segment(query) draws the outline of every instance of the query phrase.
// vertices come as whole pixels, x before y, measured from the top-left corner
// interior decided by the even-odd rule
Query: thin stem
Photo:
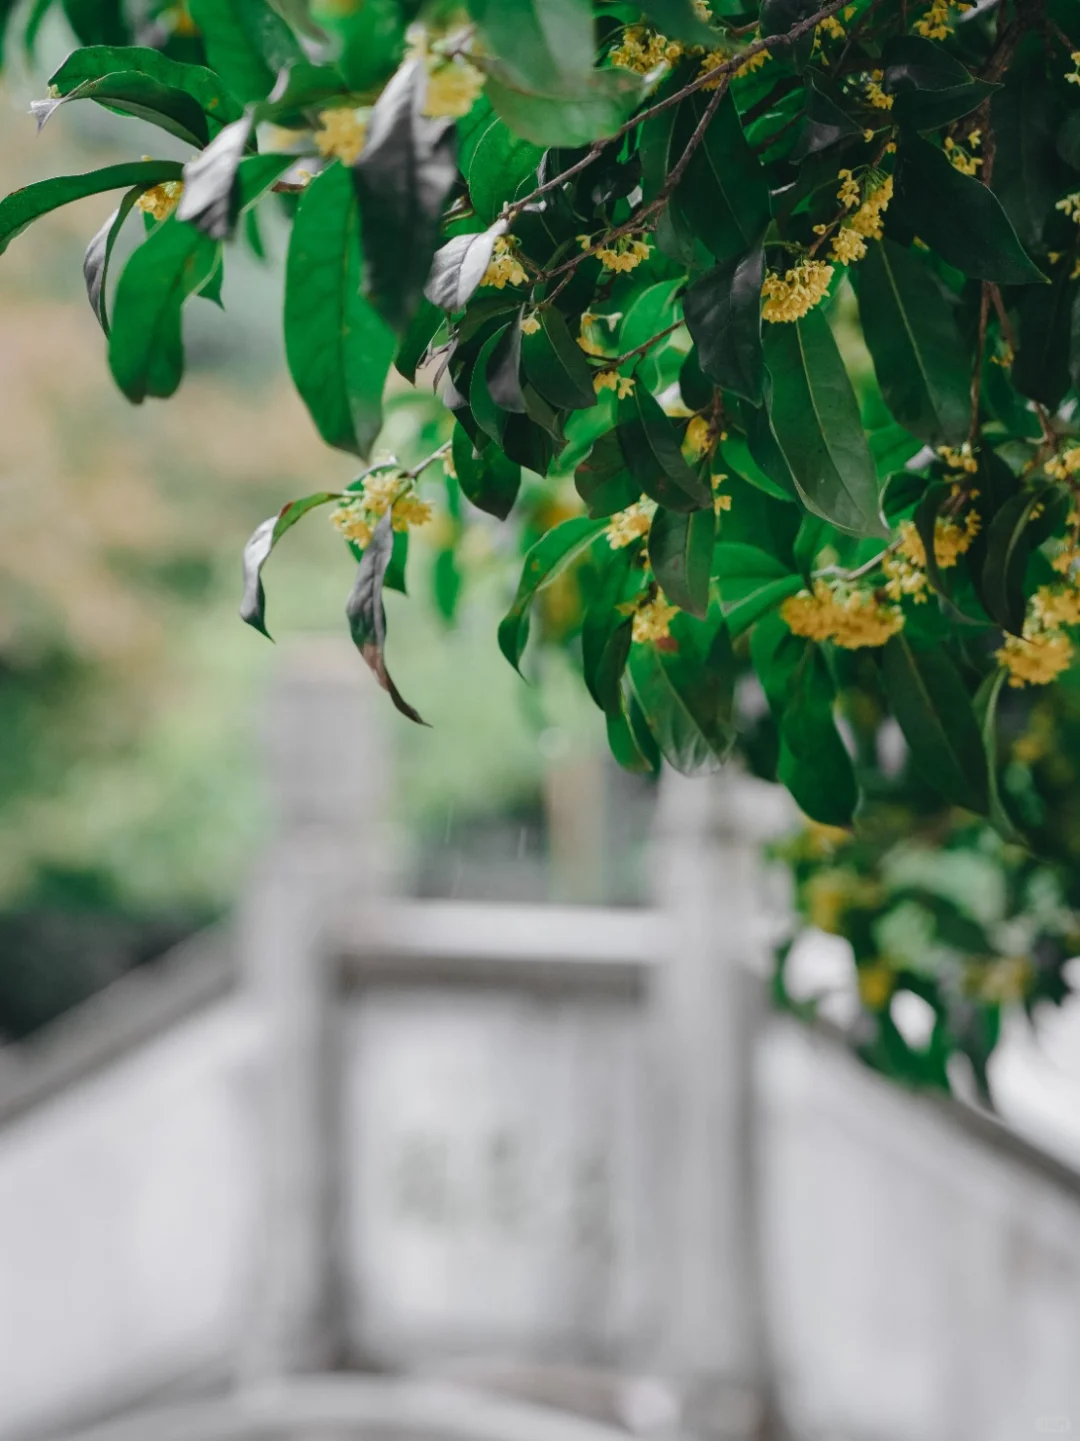
[[[684,321],[679,319],[641,344],[629,350],[616,358],[603,360],[603,369],[616,369],[637,355],[643,355],[657,343],[683,326]]]
[[[979,435],[979,414],[981,398],[982,374],[990,301],[989,285],[985,281],[981,287],[980,310],[975,361],[972,376],[970,392],[971,400],[971,417],[968,437],[970,449],[974,453]]]

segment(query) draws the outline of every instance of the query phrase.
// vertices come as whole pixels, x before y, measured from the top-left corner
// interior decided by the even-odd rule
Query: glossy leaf
[[[605,522],[578,517],[559,523],[541,537],[526,555],[523,570],[513,604],[499,626],[498,639],[501,652],[517,670],[528,639],[529,629],[529,609],[538,590],[553,580],[586,550],[606,527]]]
[[[305,60],[303,50],[287,24],[265,0],[189,0],[190,13],[202,36],[210,66],[219,73],[233,96],[242,104],[263,100],[273,88],[279,72],[289,64]]]
[[[342,492],[316,492],[297,500],[287,502],[277,514],[262,522],[256,529],[245,546],[243,558],[244,591],[240,609],[241,619],[271,639],[265,620],[265,593],[261,576],[263,567],[280,538],[311,510],[334,500],[342,500]]]
[[[185,91],[169,87],[138,71],[128,71],[88,80],[63,95],[33,102],[31,108],[40,132],[57,109],[77,100],[92,99],[107,109],[143,120],[155,125],[189,145],[200,147],[207,143],[210,135],[206,113],[194,98]]]
[[[616,432],[606,432],[595,442],[589,454],[575,469],[575,487],[585,504],[591,518],[607,517],[627,508],[641,497],[641,489],[628,470]]]
[[[670,421],[654,398],[637,385],[632,394],[619,402],[617,435],[625,463],[639,490],[669,509],[685,512],[712,506],[712,495],[708,486],[683,458],[678,437]]]
[[[765,329],[765,356],[772,383],[769,416],[777,440],[806,507],[842,530],[864,535],[885,534],[879,511],[876,476],[852,388],[827,320],[817,309],[797,322],[770,324]]]
[[[931,786],[950,802],[980,813],[986,812],[988,801],[986,758],[982,738],[971,702],[960,675],[945,649],[940,647],[915,649],[903,633],[892,637],[882,651],[882,677],[887,700],[909,746],[914,764]]]
[[[523,337],[522,352],[525,373],[533,386],[555,409],[574,410],[596,407],[597,399],[593,384],[593,372],[583,352],[571,335],[562,314],[548,305],[537,313],[540,329]]]
[[[822,824],[842,827],[850,825],[860,797],[851,759],[837,730],[833,712],[835,691],[819,647],[805,641],[803,651],[789,678],[780,721],[781,743],[777,774],[806,815]]]
[[[1033,544],[1032,521],[1037,510],[1045,504],[1054,487],[1047,485],[1037,485],[1018,492],[1003,504],[994,517],[986,533],[986,556],[982,573],[981,594],[988,611],[1003,628],[1017,635],[1022,633],[1026,606],[1024,575]]]
[[[485,67],[488,73],[487,94],[498,115],[514,133],[538,146],[580,146],[613,135],[637,109],[648,89],[646,77],[619,69],[595,71],[576,81],[569,92],[524,88],[496,64],[488,62]]]
[[[683,610],[702,618],[707,614],[709,600],[709,585],[716,531],[716,519],[711,507],[689,513],[673,511],[659,505],[652,520],[648,543],[649,562],[655,577],[668,600]]]
[[[143,187],[134,187],[125,196],[117,210],[108,217],[91,241],[84,255],[83,272],[89,303],[107,336],[109,329],[106,286],[109,266],[114,245],[126,219],[138,199],[143,193]]]
[[[674,197],[694,232],[720,264],[733,261],[757,247],[770,220],[770,199],[764,171],[747,143],[733,97],[728,92],[709,124],[702,142],[695,151]],[[680,156],[709,103],[697,93],[680,106],[673,143],[673,156]]]
[[[208,125],[212,131],[240,117],[240,109],[215,72],[205,66],[178,61],[153,48],[142,46],[109,47],[96,45],[81,48],[73,52],[49,78],[50,89],[59,97],[66,97],[86,83],[123,73],[137,72],[167,89],[184,92],[195,100],[205,114]]]
[[[657,774],[662,766],[660,753],[635,700],[630,696],[629,700],[620,711],[606,716],[606,726],[609,748],[617,763],[624,769],[634,774]]]
[[[1055,411],[1070,387],[1070,355],[1073,301],[1078,289],[1071,279],[1071,264],[1058,265],[1050,286],[1028,288],[1018,293],[1016,300],[1017,325],[1017,347],[1010,378],[1017,391]]]
[[[633,568],[634,546],[610,552],[602,561],[603,571],[600,588],[584,614],[582,626],[582,667],[585,684],[597,705],[609,716],[619,716],[623,708],[621,684],[630,650],[633,618],[624,605],[633,590]]]
[[[734,701],[735,664],[729,636],[717,610],[704,621],[680,612],[671,622],[670,644],[636,644],[631,647],[629,673],[633,691],[659,749],[669,764],[685,775],[714,772],[728,755],[735,740]]]
[[[970,422],[970,360],[939,282],[918,254],[887,240],[869,243],[866,257],[858,269],[860,318],[883,396],[897,422],[931,445],[958,445],[966,439]]]
[[[328,444],[361,456],[367,453],[382,424],[382,395],[394,349],[393,334],[360,293],[361,271],[358,212],[350,175],[337,163],[324,171],[307,186],[296,213],[289,249],[286,278],[285,319],[286,354],[292,378],[319,431]]]
[[[591,0],[468,0],[468,12],[487,42],[487,49],[504,63],[510,76],[527,88],[548,90],[585,75],[592,69],[595,45]]]
[[[828,148],[844,138],[862,134],[862,126],[844,110],[841,95],[832,88],[824,74],[810,68],[805,75],[805,119],[791,159],[797,161]]]
[[[733,639],[743,633],[788,597],[804,587],[803,575],[793,573],[785,562],[768,552],[751,545],[721,541],[715,549],[712,570],[717,582],[720,603],[727,620],[728,629]]]
[[[892,114],[899,123],[921,131],[937,129],[970,113],[993,93],[996,87],[971,75],[964,65],[940,45],[919,35],[907,35],[892,38],[885,49],[882,89],[893,96]]]
[[[418,724],[425,724],[418,712],[402,697],[388,671],[385,659],[386,620],[383,596],[386,574],[394,551],[394,534],[391,527],[391,516],[388,510],[380,519],[358,565],[356,579],[346,606],[346,613],[352,638],[368,666],[399,712]]]
[[[171,217],[158,226],[128,259],[117,286],[108,355],[110,367],[117,384],[129,400],[139,404],[149,396],[164,398],[173,394],[181,382],[184,366],[181,313],[184,300],[207,286],[220,262],[220,248],[214,241]]]
[[[425,295],[431,303],[448,312],[457,311],[464,307],[480,284],[491,260],[496,238],[505,233],[506,224],[503,220],[483,231],[454,237],[436,251],[425,287]]]
[[[759,246],[740,258],[708,271],[693,282],[686,292],[683,304],[687,327],[696,344],[700,366],[706,377],[724,389],[757,405],[763,396],[764,364],[761,331],[761,290],[764,268],[763,250]]]
[[[452,122],[423,115],[427,75],[420,60],[406,61],[384,90],[372,112],[363,153],[352,169],[363,216],[364,275],[365,293],[382,316],[400,335],[421,301],[436,249],[443,206],[456,178],[455,134]]]
[[[1043,233],[1046,221],[1062,191],[1073,188],[1061,166],[1055,141],[1062,121],[1063,106],[1047,74],[1049,56],[1041,36],[1032,33],[1020,41],[1014,64],[1010,66],[1003,85],[994,95],[989,109],[994,144],[993,184],[995,193],[1022,243],[1033,253],[1042,253],[1045,248]]]
[[[504,521],[509,515],[519,492],[521,480],[521,467],[507,458],[493,441],[478,449],[459,424],[454,431],[452,447],[452,458],[462,492],[478,508]]]
[[[178,162],[151,160],[118,164],[83,174],[58,177],[33,184],[13,192],[0,202],[0,253],[37,218],[58,208],[83,198],[112,190],[137,186],[145,188],[167,181],[181,179],[182,167]]]
[[[543,148],[516,134],[498,116],[492,116],[472,147],[466,174],[470,198],[477,214],[484,222],[494,222],[507,200],[516,199],[534,189],[537,183],[536,171],[544,153]]]

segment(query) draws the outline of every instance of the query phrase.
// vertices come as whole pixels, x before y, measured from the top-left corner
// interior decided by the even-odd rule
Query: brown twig
[[[615,358],[603,360],[603,369],[616,369],[635,356],[643,355],[657,343],[683,326],[684,322],[682,317],[661,331],[655,334],[646,341]]]
[[[989,285],[984,281],[981,287],[979,322],[975,360],[972,376],[970,392],[971,398],[971,416],[968,441],[970,449],[974,454],[979,434],[979,416],[981,397],[982,374],[990,301]]]

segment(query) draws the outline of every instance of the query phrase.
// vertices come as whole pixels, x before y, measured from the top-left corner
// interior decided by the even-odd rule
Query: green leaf
[[[463,308],[481,283],[492,257],[495,239],[506,232],[506,221],[501,221],[481,232],[455,236],[435,252],[425,290],[425,296],[431,303],[448,312],[454,312]]]
[[[49,78],[50,87],[58,96],[66,97],[86,83],[123,73],[137,72],[167,89],[184,92],[193,98],[203,110],[212,131],[240,117],[240,107],[224,87],[219,76],[207,67],[175,60],[153,48],[140,46],[95,46],[83,47],[73,52]]]
[[[417,711],[401,696],[387,669],[385,659],[386,619],[382,596],[387,572],[394,550],[394,534],[391,527],[391,516],[388,510],[380,519],[359,563],[355,583],[346,606],[346,613],[353,641],[382,688],[387,691],[396,709],[417,724],[425,724]]]
[[[341,6],[332,0],[320,0],[318,18],[325,27],[333,30],[340,39],[341,48],[337,63],[350,89],[361,92],[377,89],[397,67],[405,51],[405,32],[411,13],[397,0],[365,0],[362,5]]]
[[[994,143],[993,185],[995,193],[1022,243],[1032,252],[1044,251],[1043,228],[1062,190],[1075,188],[1060,163],[1054,142],[1065,110],[1047,74],[1050,54],[1040,35],[1031,34],[1021,41],[1016,57],[1005,73],[1004,84],[993,97],[990,109],[990,127]]]
[[[422,60],[407,60],[389,83],[373,109],[363,153],[352,169],[363,215],[363,243],[365,258],[365,292],[377,310],[400,335],[420,304],[438,242],[443,205],[457,178],[455,158],[456,134],[451,121],[429,118],[422,114],[427,82]]]
[[[895,213],[941,258],[967,276],[1007,284],[1041,283],[1046,279],[1026,253],[995,194],[977,179],[964,175],[953,166],[944,152],[913,133],[902,135],[896,173]]]
[[[597,403],[592,371],[580,347],[573,338],[561,313],[553,307],[545,306],[537,314],[541,329],[523,337],[522,354],[525,373],[532,385],[555,409],[572,410],[593,408]]]
[[[360,293],[361,264],[358,209],[349,173],[339,164],[332,164],[307,185],[297,209],[288,252],[285,306],[285,345],[288,364],[295,384],[325,442],[358,455],[365,455],[382,426],[382,396],[394,348],[393,334]]]
[[[820,648],[804,641],[804,649],[789,678],[780,723],[780,751],[777,774],[805,814],[824,825],[850,826],[860,796],[850,756],[837,730],[833,713],[834,687]]]
[[[893,416],[905,428],[928,443],[958,445],[966,438],[970,420],[970,361],[942,288],[927,264],[915,253],[887,240],[869,243],[857,279],[861,322],[882,394]]]
[[[716,518],[711,507],[689,513],[675,511],[659,506],[652,520],[648,543],[649,562],[656,579],[668,600],[688,613],[704,618],[708,609],[710,572],[716,533]]]
[[[584,502],[591,518],[605,518],[625,509],[640,499],[641,491],[628,470],[617,435],[613,430],[600,436],[593,445],[589,454],[576,468],[574,479],[576,489]]]
[[[989,817],[994,827],[1005,841],[1026,846],[1026,841],[1011,817],[1001,794],[998,776],[997,708],[1002,690],[1008,678],[1008,671],[999,668],[985,677],[975,697],[974,708],[982,736],[987,762]]]
[[[0,253],[35,220],[45,214],[82,198],[112,190],[135,186],[146,188],[170,180],[179,180],[183,174],[180,162],[151,160],[118,164],[80,175],[63,176],[39,182],[12,192],[0,204]]]
[[[518,669],[528,639],[529,627],[529,609],[538,590],[558,576],[589,547],[606,526],[604,521],[576,517],[560,523],[545,533],[527,553],[521,577],[513,604],[500,624],[498,634],[499,649],[514,668]]]
[[[441,312],[429,301],[425,300],[414,316],[398,348],[394,363],[397,370],[411,384],[415,384],[417,369],[425,360],[444,322]]]
[[[712,570],[717,581],[720,603],[726,617],[729,632],[733,639],[744,632],[788,597],[804,587],[803,576],[792,572],[787,564],[770,553],[751,545],[734,542],[721,542],[715,548]]]
[[[252,108],[257,123],[271,121],[289,128],[307,128],[311,110],[350,99],[350,91],[337,68],[333,66],[312,64],[305,60],[297,60],[282,68],[268,97]]]
[[[616,68],[595,71],[574,82],[570,90],[545,90],[523,87],[493,61],[483,64],[488,75],[487,94],[498,115],[519,136],[539,146],[573,147],[587,145],[615,134],[638,107],[648,90],[648,77]]]
[[[665,35],[693,45],[703,45],[710,49],[716,47],[719,35],[702,20],[690,0],[643,0],[640,7],[655,28]]]
[[[62,106],[79,99],[91,99],[113,112],[130,115],[156,125],[189,145],[201,147],[209,141],[209,129],[206,114],[196,100],[184,91],[167,86],[137,71],[127,71],[86,81],[64,95],[33,102],[30,107],[40,132],[54,112]]]
[[[624,614],[618,607],[631,598],[635,584],[640,586],[640,573],[633,570],[634,546],[610,552],[602,561],[603,573],[599,590],[585,612],[582,627],[582,666],[585,683],[596,704],[610,717],[621,715],[623,708],[621,682],[631,647],[632,614]]]
[[[691,775],[716,771],[730,752],[735,740],[734,693],[736,667],[727,630],[717,609],[704,621],[682,613],[672,618],[670,642],[632,645],[628,669],[633,692],[665,760],[681,773]]]
[[[761,36],[787,35],[799,22],[806,20],[820,8],[816,0],[762,0],[759,22],[759,32]],[[801,73],[810,61],[814,45],[814,30],[810,29],[781,52],[797,72]]]
[[[792,161],[799,162],[809,155],[817,153],[850,136],[862,134],[862,126],[842,109],[842,97],[830,85],[823,73],[809,68],[805,74],[805,122],[791,156]]]
[[[536,172],[544,153],[543,148],[513,133],[500,118],[493,116],[473,146],[466,174],[470,197],[477,215],[488,224],[495,221],[506,203],[530,192],[537,185]]]
[[[452,458],[462,492],[478,508],[504,521],[510,513],[520,490],[521,467],[509,460],[493,441],[480,448],[474,447],[473,442],[460,424],[455,426],[452,444]]]
[[[615,714],[609,713],[606,718],[607,737],[610,750],[617,763],[624,769],[635,774],[657,774],[662,766],[660,753],[635,700],[631,696],[628,707]]]
[[[181,313],[184,300],[204,288],[212,278],[220,262],[220,246],[201,233],[177,221],[174,214],[157,227],[129,258],[117,287],[109,346],[109,362],[114,378],[125,396],[139,404],[148,396],[166,398],[176,391],[182,378],[184,365]]]
[[[1055,411],[1070,387],[1071,381],[1069,369],[1073,302],[1078,289],[1070,280],[1071,262],[1058,266],[1050,286],[1021,290],[1015,301],[1018,323],[1017,349],[1010,377],[1016,391]]]
[[[98,45],[121,46],[131,39],[120,0],[63,0],[63,8],[68,22],[82,45]]]
[[[508,74],[525,87],[541,90],[559,87],[560,83],[585,76],[592,68],[595,48],[594,25],[591,0],[468,0],[469,13],[485,40],[487,50],[505,65]]]
[[[684,311],[687,327],[695,342],[702,371],[716,385],[755,404],[761,402],[764,382],[764,364],[761,331],[761,291],[764,269],[763,249],[758,245],[749,254],[708,271],[693,282],[684,295]]]
[[[107,336],[109,332],[106,288],[108,269],[114,245],[126,219],[138,199],[144,192],[144,187],[138,186],[128,191],[117,210],[110,215],[92,239],[84,255],[83,272],[89,303]]]
[[[288,65],[305,59],[304,53],[289,27],[265,0],[189,0],[190,13],[201,34],[211,68],[219,73],[233,96],[242,104],[263,100],[272,90],[279,72]]]
[[[528,409],[521,379],[521,349],[522,345],[521,312],[519,311],[502,331],[487,360],[484,377],[491,399],[501,412],[511,415],[525,415]]]
[[[767,582],[741,600],[729,606],[723,606],[729,632],[734,641],[803,587],[803,578],[799,575],[789,575]]]
[[[677,435],[670,421],[654,398],[640,386],[636,386],[632,394],[619,402],[617,435],[625,463],[639,490],[671,510],[687,511],[712,507],[711,490],[683,458]]]
[[[476,423],[484,434],[501,445],[505,435],[508,415],[497,406],[490,392],[487,379],[487,372],[494,353],[509,329],[509,325],[503,325],[484,342],[472,371],[469,387],[469,408]]]
[[[900,124],[922,131],[939,128],[971,112],[996,90],[996,85],[975,79],[962,64],[940,45],[917,35],[893,37],[885,47],[882,89],[894,97],[892,116]]]
[[[913,762],[924,778],[946,801],[982,814],[988,809],[987,767],[983,742],[969,695],[955,666],[944,648],[915,649],[902,633],[889,639],[882,653],[882,676],[887,700],[909,746]]]
[[[765,359],[772,382],[768,409],[773,431],[806,507],[838,528],[860,535],[886,535],[880,515],[875,472],[852,388],[829,324],[817,308],[797,322],[768,324],[765,328]]]
[[[184,170],[184,189],[176,210],[177,218],[196,227],[215,240],[232,239],[239,215],[238,171],[253,130],[253,118],[248,115],[224,128],[211,144],[199,155],[187,163]],[[291,156],[251,156],[270,172],[267,186],[289,167]]]
[[[1026,605],[1024,586],[1025,572],[1034,541],[1031,525],[1036,509],[1044,505],[1055,488],[1048,484],[1040,484],[1020,491],[1005,502],[997,512],[986,533],[986,553],[981,582],[981,597],[990,615],[1006,630],[1018,635],[1022,634]]]
[[[721,265],[746,255],[758,245],[770,221],[770,198],[765,173],[747,143],[733,97],[727,92],[691,159],[673,198],[694,232]],[[709,102],[699,93],[688,98],[679,108],[672,149],[673,156],[680,157]]]
[[[773,431],[765,404],[754,406],[746,402],[739,408],[745,432],[745,440],[737,435],[731,435],[721,444],[720,453],[723,463],[764,494],[781,501],[795,501],[798,494],[793,476]]]
[[[323,492],[315,493],[286,503],[279,512],[261,523],[253,533],[244,548],[243,560],[244,591],[239,613],[243,621],[271,639],[265,621],[265,594],[261,576],[262,569],[273,549],[284,534],[311,510],[328,502],[342,499],[342,492]]]

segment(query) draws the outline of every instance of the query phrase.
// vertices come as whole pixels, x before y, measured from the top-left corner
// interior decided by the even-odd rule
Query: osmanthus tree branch
[[[683,326],[685,322],[680,318],[639,345],[632,348],[617,357],[609,359],[604,358],[602,364],[604,369],[617,369],[635,356],[644,355],[656,344]]]
[[[678,104],[701,89],[729,78],[756,55],[763,51],[791,45],[821,22],[838,12],[848,0],[831,0],[817,11],[799,22],[785,33],[761,37],[734,56],[700,75],[676,92],[643,111],[638,112],[608,137],[595,142],[586,155],[562,172],[503,210],[499,218],[510,220],[528,206],[589,166],[606,148],[620,140],[638,126]]]

